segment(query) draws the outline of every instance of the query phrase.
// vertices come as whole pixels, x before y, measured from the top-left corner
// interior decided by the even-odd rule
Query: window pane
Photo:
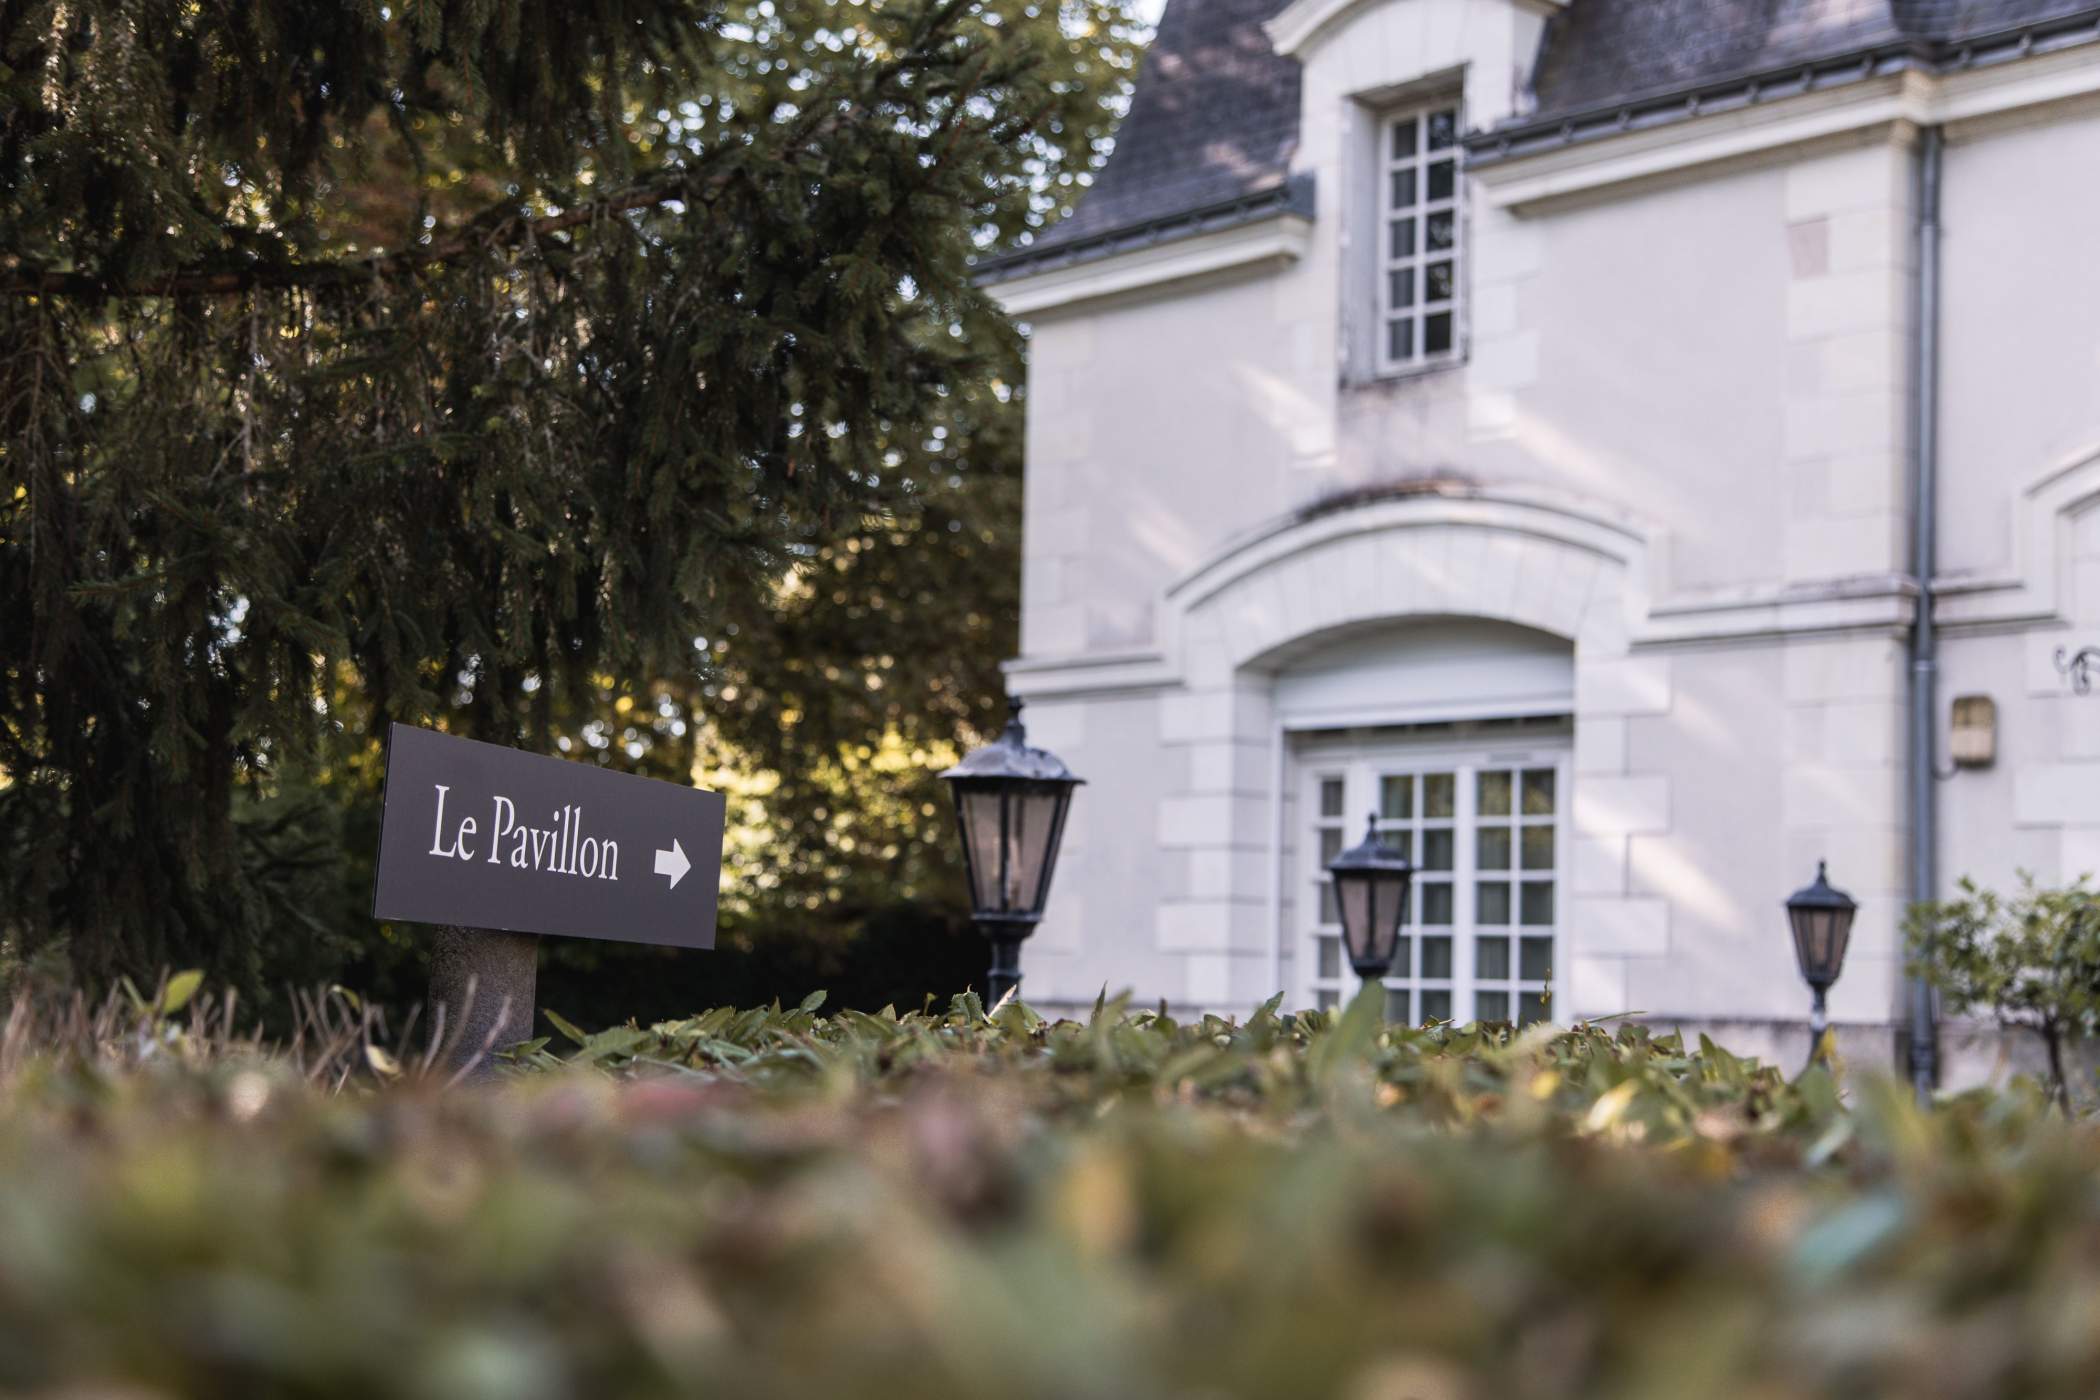
[[[1448,109],[1430,114],[1427,121],[1428,139],[1428,149],[1438,150],[1447,148],[1454,144],[1457,128],[1457,117],[1455,109]]]
[[[1420,994],[1420,1013],[1418,1025],[1433,1021],[1449,1021],[1451,1017],[1451,993],[1447,990],[1424,990]]]
[[[1449,818],[1455,814],[1455,779],[1452,773],[1432,773],[1423,775],[1423,794],[1424,816],[1431,818]]]
[[[1424,980],[1448,980],[1452,975],[1451,940],[1450,936],[1425,936],[1421,940],[1422,965],[1420,975]]]
[[[1336,817],[1343,815],[1344,795],[1344,787],[1343,780],[1339,778],[1328,778],[1322,780],[1320,787],[1320,806],[1321,816]]]
[[[1316,940],[1318,956],[1317,960],[1318,976],[1325,978],[1336,978],[1340,976],[1341,958],[1341,939],[1334,937],[1321,937]]]
[[[1544,994],[1527,992],[1518,994],[1519,1012],[1518,1023],[1521,1027],[1548,1020],[1546,998]]]
[[[1453,921],[1453,887],[1447,882],[1436,882],[1421,886],[1420,923],[1426,926],[1449,926]]]
[[[1390,171],[1390,208],[1400,210],[1412,208],[1417,201],[1417,171],[1413,167]]]
[[[1390,258],[1400,258],[1413,256],[1416,250],[1415,220],[1410,218],[1392,220],[1389,226],[1390,244]]]
[[[1404,978],[1412,975],[1411,953],[1412,939],[1406,935],[1402,935],[1396,941],[1392,975]]]
[[[1436,252],[1451,249],[1455,241],[1456,214],[1449,210],[1428,215],[1425,220],[1425,242],[1427,251]]]
[[[1413,793],[1414,781],[1412,774],[1382,776],[1380,787],[1380,814],[1387,819],[1402,820],[1413,816]]]
[[[1551,870],[1554,866],[1554,827],[1551,823],[1524,827],[1522,834],[1522,867],[1527,870]]]
[[[1412,861],[1413,857],[1412,834],[1404,829],[1383,833],[1385,843],[1399,852],[1402,858]]]
[[[1324,925],[1334,925],[1339,923],[1338,907],[1333,883],[1323,881],[1319,888],[1319,922]]]
[[[1455,187],[1455,161],[1443,160],[1432,163],[1428,168],[1427,197],[1432,200],[1452,199]]]
[[[1511,891],[1508,883],[1500,881],[1483,881],[1476,884],[1476,920],[1483,925],[1508,925],[1511,921]]]
[[[1400,268],[1389,271],[1389,305],[1395,309],[1411,307],[1414,303],[1415,282],[1413,268]]]
[[[1488,771],[1479,773],[1477,783],[1477,808],[1480,816],[1507,816],[1511,809],[1512,774],[1502,771]]]
[[[1552,815],[1555,811],[1555,771],[1550,769],[1534,769],[1523,772],[1522,791],[1523,812],[1527,815]]]
[[[1554,886],[1550,881],[1528,882],[1523,883],[1521,897],[1520,922],[1527,926],[1545,926],[1554,923]]]
[[[1452,317],[1450,313],[1444,312],[1427,316],[1424,321],[1423,350],[1424,355],[1442,354],[1449,351],[1452,344]]]
[[[1388,993],[1388,1006],[1389,1014],[1397,1024],[1410,1027],[1414,1024],[1410,1010],[1412,995],[1407,988],[1389,988]]]
[[[1511,833],[1507,827],[1482,827],[1477,831],[1476,848],[1476,863],[1478,868],[1484,870],[1506,870],[1510,868],[1511,852]]]
[[[1520,975],[1524,980],[1539,981],[1550,981],[1553,943],[1550,937],[1527,936],[1521,940],[1520,959]]]
[[[1316,1010],[1327,1011],[1337,1009],[1339,1005],[1339,993],[1334,990],[1322,990],[1316,993],[1315,1002]]]
[[[1424,301],[1429,304],[1451,301],[1455,284],[1454,264],[1448,260],[1430,264],[1426,269],[1423,293]]]
[[[1419,130],[1417,120],[1411,117],[1393,124],[1391,153],[1394,159],[1410,158],[1418,153]]]
[[[1507,1021],[1509,1017],[1509,998],[1507,992],[1489,992],[1483,991],[1476,994],[1476,1019],[1480,1021]]]
[[[1431,871],[1448,871],[1453,869],[1454,861],[1455,833],[1449,829],[1426,831],[1422,833],[1422,868]]]
[[[1476,939],[1476,976],[1485,980],[1505,980],[1509,977],[1510,959],[1509,940],[1505,937],[1481,937]]]
[[[1396,362],[1413,358],[1413,319],[1403,317],[1388,322],[1388,357]]]
[[[1319,834],[1319,863],[1323,869],[1341,854],[1344,833],[1340,828],[1331,827],[1322,829]]]

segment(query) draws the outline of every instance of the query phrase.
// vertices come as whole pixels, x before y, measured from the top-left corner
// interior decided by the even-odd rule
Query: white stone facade
[[[1939,619],[1944,630],[1940,725],[1956,695],[1996,699],[1998,759],[1940,780],[1940,872],[2004,885],[2022,868],[2054,881],[2100,868],[2100,697],[2075,698],[2053,662],[2058,648],[2100,640],[2100,43],[1948,75],[1899,73],[1479,165],[1466,176],[1463,360],[1408,377],[1364,373],[1362,240],[1374,236],[1362,154],[1394,94],[1460,92],[1469,129],[1487,129],[1519,110],[1544,5],[1501,0],[1298,0],[1268,25],[1277,48],[1303,63],[1298,169],[1314,178],[1313,210],[995,285],[1030,330],[1023,640],[1009,680],[1030,702],[1029,731],[1084,776],[1046,922],[1024,954],[1031,1002],[1081,1007],[1103,989],[1242,1014],[1278,989],[1303,1004],[1311,952],[1294,912],[1305,868],[1298,780],[1306,735],[1560,713],[1570,735],[1554,973],[1555,1019],[1631,1011],[1713,1029],[1753,1050],[1778,1045],[1805,1010],[1779,903],[1824,860],[1862,908],[1832,1012],[1854,1045],[1887,1046],[1901,1020],[1900,921],[1907,882],[1904,712],[1914,588],[1909,566],[1916,140],[1927,124],[1945,133]],[[1410,661],[1411,636],[1459,647],[1462,623],[1479,628],[1481,671]],[[1564,695],[1540,679],[1553,646],[1567,657]]]

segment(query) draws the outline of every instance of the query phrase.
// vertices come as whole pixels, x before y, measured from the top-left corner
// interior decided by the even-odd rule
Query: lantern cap
[[[1085,780],[1074,775],[1060,758],[1044,749],[1028,745],[1020,715],[1026,701],[1016,696],[1009,700],[1010,717],[996,740],[967,754],[955,765],[938,775],[945,780],[1011,780],[1083,784]]]
[[[1385,844],[1377,830],[1377,812],[1368,815],[1366,836],[1363,841],[1339,854],[1325,867],[1331,874],[1359,871],[1397,873],[1413,871],[1412,865],[1398,850]]]
[[[1848,894],[1830,885],[1827,880],[1827,862],[1819,860],[1816,879],[1812,884],[1797,891],[1786,901],[1787,909],[1801,911],[1832,910],[1855,911],[1857,904]]]

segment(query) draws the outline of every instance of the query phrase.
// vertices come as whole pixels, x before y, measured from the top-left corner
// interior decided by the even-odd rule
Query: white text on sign
[[[500,794],[493,797],[485,862],[576,877],[618,880],[619,847],[616,841],[582,835],[583,812],[580,804],[566,804],[552,814],[550,827],[539,828],[519,823],[514,802]],[[436,818],[430,855],[468,861],[482,855],[475,842],[481,829],[475,817],[460,818],[447,837],[446,812],[448,786],[435,784]]]

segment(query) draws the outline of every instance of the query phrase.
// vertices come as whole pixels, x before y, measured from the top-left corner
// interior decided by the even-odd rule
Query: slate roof
[[[1860,58],[1854,77],[1903,66],[1967,61],[1966,46],[2005,37],[2009,46],[2024,28],[2087,16],[2100,22],[2100,0],[1573,0],[1549,22],[1532,79],[1537,104],[1530,115],[1467,141],[1476,158],[1604,133],[1609,125],[1571,122],[1572,116],[1636,102],[1649,104],[1769,74],[1800,72],[1793,89],[1824,84],[1816,67]],[[989,282],[1055,261],[1083,261],[1137,241],[1153,241],[1264,215],[1283,205],[1308,209],[1310,189],[1288,177],[1298,133],[1299,64],[1274,53],[1261,24],[1284,7],[1285,0],[1168,0],[1112,155],[1073,213],[1025,248],[982,264]],[[2057,23],[2057,42],[2100,37],[2100,26],[2074,35]]]
[[[1941,45],[2093,10],[2093,0],[1576,0],[1551,23],[1533,77],[1539,119],[1678,89],[1693,88],[1881,48],[1929,57]]]
[[[1532,77],[1541,118],[1675,88],[1697,86],[1734,75],[1773,70],[1817,58],[1908,40],[1886,0],[1577,0],[1551,25]]]
[[[1074,212],[1037,238],[1018,258],[1027,261],[1122,230],[1196,212],[1228,212],[1236,205],[1264,206],[1285,200],[1288,168],[1298,138],[1300,65],[1275,53],[1260,25],[1284,6],[1285,0],[1169,0],[1140,70],[1129,112],[1118,128],[1115,149]]]

